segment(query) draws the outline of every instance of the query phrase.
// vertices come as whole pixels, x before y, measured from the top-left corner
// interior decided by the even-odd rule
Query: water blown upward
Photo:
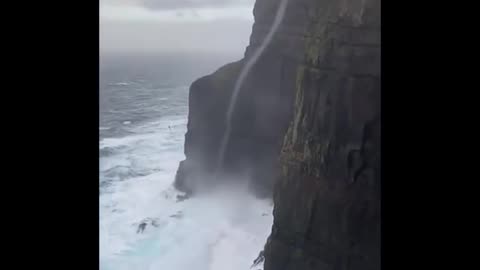
[[[236,103],[237,98],[245,79],[253,66],[257,61],[271,41],[279,26],[284,17],[288,0],[281,0],[278,9],[271,27],[265,38],[261,44],[258,48],[246,62],[241,71],[239,76],[236,81],[232,94],[228,108],[226,116],[226,127],[224,135],[221,142],[219,154],[217,164],[217,173],[221,169],[223,165],[226,148],[228,144],[230,136],[231,130],[231,124],[232,118]]]

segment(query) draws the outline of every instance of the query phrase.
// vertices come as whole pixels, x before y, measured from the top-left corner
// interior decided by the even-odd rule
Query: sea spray
[[[246,62],[243,66],[241,71],[236,81],[229,104],[226,116],[226,126],[225,130],[224,135],[221,142],[215,175],[218,175],[219,170],[223,167],[223,164],[227,145],[229,141],[231,130],[231,125],[233,113],[236,105],[236,101],[241,88],[243,84],[245,79],[253,66],[257,61],[263,52],[270,43],[272,39],[284,17],[287,5],[288,0],[281,0],[273,22],[271,27],[265,38],[261,44],[258,48]]]

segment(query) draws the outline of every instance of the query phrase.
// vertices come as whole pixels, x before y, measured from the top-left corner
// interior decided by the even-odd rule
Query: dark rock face
[[[229,175],[243,175],[250,179],[252,188],[259,196],[271,196],[278,166],[278,159],[284,135],[292,115],[294,95],[296,70],[303,58],[303,33],[306,21],[303,16],[300,20],[290,14],[286,16],[270,44],[250,71],[240,91],[233,114],[231,135],[226,151],[222,172]],[[254,9],[255,22],[252,31],[250,43],[246,50],[244,59],[224,66],[214,73],[199,79],[192,84],[190,89],[188,131],[186,135],[185,148],[186,160],[182,161],[177,172],[175,186],[180,190],[188,192],[214,184],[213,174],[216,168],[220,145],[225,129],[227,107],[237,78],[243,65],[260,45],[270,28],[278,8],[278,1],[258,0]],[[297,6],[289,4],[288,9],[296,10]]]
[[[232,123],[232,134],[226,153],[223,171],[229,174],[241,174],[247,172],[252,180],[252,188],[261,195],[268,195],[274,189],[274,224],[265,248],[265,270],[380,270],[380,96],[381,92],[380,77],[380,0],[289,0],[286,16],[271,43],[250,72],[239,95]],[[257,0],[254,10],[255,20],[249,45],[242,60],[225,66],[213,74],[202,78],[193,83],[190,90],[190,107],[188,128],[185,145],[186,160],[180,164],[175,183],[178,189],[189,192],[200,187],[215,184],[211,176],[216,167],[220,143],[225,127],[225,114],[236,79],[242,67],[262,41],[270,28],[278,6],[279,0]]]
[[[184,151],[187,158],[179,164],[175,181],[175,187],[180,190],[190,193],[199,186],[208,185],[208,183],[201,183],[194,181],[198,179],[208,179],[215,169],[218,154],[221,140],[225,129],[225,114],[235,79],[241,68],[243,62],[239,61],[224,66],[211,75],[206,76],[197,80],[190,86],[189,99],[189,112],[187,130],[185,137],[185,142]]]
[[[305,62],[298,67],[294,115],[284,141],[281,156],[281,175],[275,187],[274,198],[274,224],[265,249],[265,270],[293,270],[380,269],[380,47],[380,0],[348,1],[309,1],[312,19],[305,41]]]

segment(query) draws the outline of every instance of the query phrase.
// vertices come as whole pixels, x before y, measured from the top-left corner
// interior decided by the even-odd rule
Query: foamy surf
[[[272,221],[272,207],[269,201],[256,199],[240,187],[216,191],[178,202],[176,196],[181,194],[172,187],[178,162],[184,158],[183,149],[183,140],[186,129],[186,115],[172,116],[139,125],[131,125],[132,135],[119,138],[105,138],[100,143],[100,147],[104,154],[100,159],[100,179],[106,184],[101,186],[100,205],[100,270],[168,269],[177,270],[232,270],[249,269],[265,242],[270,232]],[[142,233],[137,233],[139,224],[147,218],[155,221],[155,225],[148,223]]]
[[[131,84],[128,82],[116,82],[118,83],[113,83],[109,85],[118,86],[127,86]]]
[[[128,198],[137,206],[135,210],[116,213],[117,218],[113,220],[116,224],[125,223],[122,227],[110,232],[110,235],[115,235],[118,239],[103,244],[104,255],[101,261],[101,269],[166,269],[187,270],[196,269],[200,270],[249,269],[253,261],[261,250],[269,233],[272,220],[271,215],[264,216],[263,212],[271,213],[271,207],[268,202],[251,199],[250,205],[241,212],[236,211],[235,206],[224,203],[221,199],[214,197],[208,198],[194,198],[181,202],[176,202],[176,192],[169,187],[156,196],[138,201],[139,197]],[[146,216],[157,218],[157,227],[148,225],[143,234],[137,234],[134,220],[140,220]],[[236,215],[242,215],[241,219],[246,221],[238,224],[238,219],[232,217]],[[174,217],[177,212],[182,212],[181,217]],[[140,205],[150,205],[146,210]],[[149,204],[156,203],[154,207]],[[119,241],[120,236],[123,241]],[[107,243],[111,245],[106,247]]]

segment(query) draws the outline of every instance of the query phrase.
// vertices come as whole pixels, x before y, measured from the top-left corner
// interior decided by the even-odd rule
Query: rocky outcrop
[[[380,91],[380,0],[348,1],[322,1],[309,1],[311,23],[305,39],[305,62],[297,68],[297,79],[294,115],[285,138],[281,155],[281,174],[274,191],[274,224],[265,249],[265,270],[291,270],[380,269]]]
[[[217,159],[221,140],[225,129],[225,115],[233,86],[242,65],[242,61],[238,61],[224,66],[212,74],[201,78],[197,80],[190,86],[189,99],[189,111],[187,129],[185,139],[184,152],[187,159],[180,162],[175,181],[175,187],[180,190],[189,193],[198,188],[210,184],[204,182],[211,179],[211,175],[215,169]]]

